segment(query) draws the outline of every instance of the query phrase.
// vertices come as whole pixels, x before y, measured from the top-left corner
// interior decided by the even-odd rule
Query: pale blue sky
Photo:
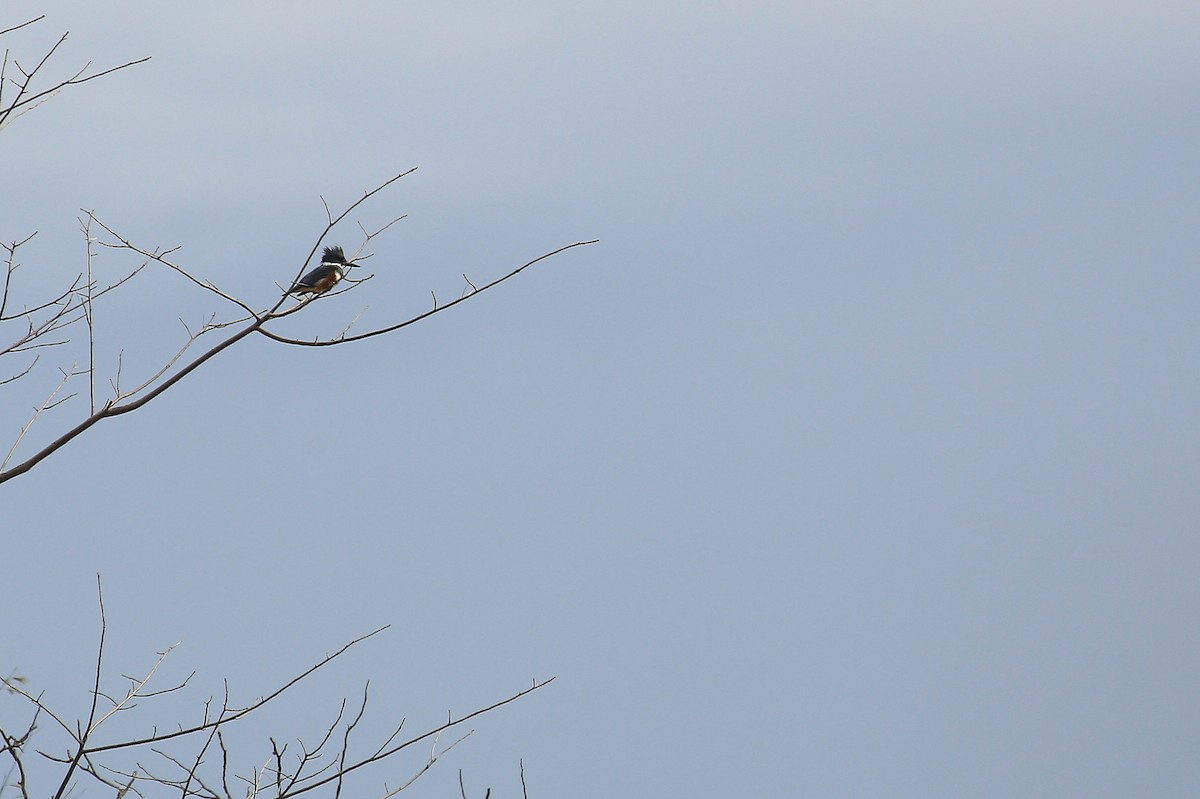
[[[370,677],[376,730],[405,715],[415,730],[557,674],[555,685],[474,725],[478,732],[410,791],[416,796],[456,796],[459,766],[478,795],[520,796],[516,760],[524,757],[531,796],[1063,797],[1193,796],[1200,792],[1200,567],[1197,423],[1200,7],[1180,2],[852,3],[312,3],[282,12],[278,4],[7,3],[0,28],[45,11],[40,29],[5,42],[25,61],[70,29],[57,72],[151,55],[151,63],[62,95],[0,132],[0,239],[40,231],[24,255],[49,287],[84,268],[76,217],[83,206],[143,245],[182,246],[180,261],[254,303],[268,305],[310,249],[324,219],[319,194],[340,205],[393,173],[420,167],[357,216],[368,226],[409,214],[373,247],[376,278],[351,294],[317,304],[287,327],[299,335],[330,334],[368,305],[364,326],[424,311],[432,289],[443,299],[566,243],[599,237],[452,311],[391,337],[319,352],[246,341],[134,415],[105,422],[0,492],[5,561],[0,670],[18,669],[63,706],[81,708],[95,635],[94,573],[106,579],[112,676],[143,670],[158,649],[182,639],[168,672],[197,671],[198,697],[229,681],[246,698],[378,624],[395,625],[255,733],[308,738]],[[158,363],[215,302],[174,275],[154,271],[98,313],[102,354],[134,373]],[[0,428],[11,441],[33,396],[0,386]],[[369,799],[417,768],[415,759],[365,775],[353,789]],[[73,419],[70,405],[45,420],[44,437]],[[357,247],[352,225],[331,241]]]

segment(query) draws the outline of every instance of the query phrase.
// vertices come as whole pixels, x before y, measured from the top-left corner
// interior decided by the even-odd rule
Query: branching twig
[[[142,738],[88,748],[89,754],[141,746],[190,735],[216,727],[225,726],[246,716],[265,705],[349,650],[356,645],[386,630],[391,625],[386,625],[353,640],[334,653],[326,657],[302,673],[294,677],[278,689],[242,708],[233,710],[227,717],[224,712],[216,719],[168,733],[156,733]]]
[[[389,799],[409,787],[428,771],[439,759],[458,745],[474,734],[474,730],[470,730],[441,751],[437,752],[437,745],[440,735],[436,736],[433,745],[429,759],[423,765],[409,780],[394,790],[390,790],[385,786],[385,792],[379,799]]]
[[[30,373],[36,365],[40,358],[40,354],[37,354],[24,370],[0,381],[0,385],[2,385],[16,381],[24,377]]]
[[[41,15],[35,18],[6,29],[0,31],[0,35],[2,35],[18,30],[22,28],[36,23],[44,19],[46,15]]]
[[[53,798],[60,799],[65,794],[80,760],[86,753],[89,736],[95,729],[95,720],[100,693],[104,649],[107,627],[100,576],[97,574],[97,587],[100,612],[100,634],[95,666],[93,690],[87,723],[80,728],[77,737],[77,746],[75,754],[64,774],[61,783]]]
[[[83,209],[80,223],[86,242],[86,268],[63,293],[50,300],[14,313],[11,300],[13,277],[19,266],[16,251],[36,234],[3,246],[7,254],[0,304],[0,322],[22,320],[24,330],[0,350],[0,356],[62,346],[72,339],[60,332],[81,322],[87,329],[86,370],[63,372],[63,381],[28,421],[0,466],[0,483],[26,472],[102,420],[139,410],[228,348],[256,333],[278,342],[299,346],[329,346],[354,342],[394,332],[450,308],[504,282],[534,264],[572,248],[595,243],[581,240],[541,256],[480,287],[464,272],[465,289],[458,299],[442,305],[432,291],[433,309],[382,328],[351,335],[365,310],[359,313],[332,338],[308,340],[282,335],[266,328],[267,323],[292,315],[313,303],[358,288],[373,276],[351,277],[348,273],[340,287],[290,303],[290,292],[281,288],[281,293],[266,310],[210,282],[170,257],[179,247],[165,250],[140,247],[97,218],[94,212]],[[149,263],[159,263],[239,309],[236,319],[219,321],[214,313],[194,334],[189,328],[187,340],[164,365],[131,391],[122,387],[124,350],[118,357],[115,377],[108,378],[114,394],[106,401],[96,396],[98,344],[96,301],[134,277]],[[90,62],[69,77],[41,90],[34,86],[46,67],[67,41],[64,33],[30,69],[5,55],[0,67],[0,98],[6,87],[15,88],[15,94],[0,104],[0,126],[18,112],[64,88],[80,84],[148,60],[140,59],[89,74]],[[85,372],[88,376],[88,415],[19,463],[14,458],[30,427],[44,412],[65,400],[57,398],[68,380]],[[416,170],[415,166],[388,178],[336,213],[322,196],[326,222],[288,286],[295,284],[334,228],[379,193]],[[99,288],[93,270],[96,245],[133,252],[144,259],[141,265],[112,285]],[[362,251],[375,238],[406,217],[400,215],[373,231],[357,221],[364,242],[345,269],[349,273],[371,256]],[[189,349],[202,335],[232,328],[232,332],[197,355]],[[34,374],[36,357],[0,380],[3,386]],[[39,17],[1,31],[0,35],[21,29],[43,19]],[[92,236],[97,226],[112,239],[106,242]],[[9,64],[18,75],[8,76]]]
[[[143,677],[124,677],[130,682],[122,698],[110,698],[103,688],[107,635],[107,620],[101,583],[97,576],[100,629],[87,717],[72,727],[51,710],[41,695],[34,696],[21,685],[22,678],[0,678],[0,685],[32,704],[32,720],[21,735],[0,727],[0,756],[10,759],[22,799],[41,794],[29,789],[22,752],[43,713],[54,719],[70,740],[64,756],[38,750],[50,762],[63,764],[62,778],[54,797],[62,799],[76,792],[74,779],[81,774],[89,776],[122,797],[130,793],[148,799],[155,787],[169,790],[182,799],[233,799],[229,778],[245,783],[249,799],[268,793],[275,799],[288,799],[325,787],[332,792],[331,799],[341,799],[348,774],[391,757],[423,741],[433,740],[427,758],[410,778],[394,790],[385,784],[382,799],[390,799],[413,784],[450,751],[473,734],[471,730],[439,749],[442,733],[506,705],[552,682],[554,678],[538,682],[504,699],[458,717],[451,715],[444,722],[401,743],[395,742],[405,721],[367,756],[352,754],[351,740],[365,718],[370,686],[365,686],[354,717],[346,718],[346,699],[314,749],[300,743],[297,753],[288,744],[269,737],[270,757],[244,776],[234,773],[225,730],[232,723],[262,709],[269,702],[348,651],[352,647],[382,632],[386,626],[360,637],[327,656],[268,694],[241,707],[232,706],[227,684],[219,707],[211,696],[204,704],[203,722],[169,732],[157,730],[150,735],[98,745],[92,743],[97,731],[118,713],[144,705],[133,700],[150,700],[184,688],[192,677],[164,690],[149,687],[174,645],[163,650]],[[166,768],[143,762],[139,754],[130,766],[106,762],[104,755],[131,750],[152,754],[166,763]],[[189,754],[163,745],[189,738],[195,742]],[[318,764],[326,747],[336,739],[339,749],[323,766]],[[206,764],[212,751],[220,751],[220,764]],[[102,713],[100,699],[110,700],[112,707]]]
[[[401,322],[387,327],[356,335],[316,341],[307,341],[279,335],[260,327],[257,332],[275,341],[300,346],[330,346],[358,341],[396,331],[451,308],[476,296],[514,277],[529,267],[539,262],[573,248],[595,244],[598,240],[576,242],[556,249],[530,261],[500,277],[455,300],[442,305],[438,304],[436,294],[433,295],[434,305],[432,309]]]
[[[86,289],[82,299],[83,311],[88,333],[88,365],[90,412],[94,413],[96,409],[95,381],[95,344],[94,311],[92,291],[94,287],[93,276],[93,264],[94,252],[90,226],[91,216],[88,223],[80,222],[85,237],[86,253],[86,271],[87,279],[85,285]]]
[[[443,305],[435,304],[431,310],[394,325],[357,335],[346,335],[349,326],[333,339],[307,341],[279,335],[263,328],[267,322],[289,315],[304,307],[305,301],[281,311],[286,295],[267,311],[256,312],[246,303],[193,276],[185,269],[165,260],[165,253],[156,253],[136,247],[118,235],[89,213],[89,217],[110,232],[121,246],[174,269],[198,284],[237,304],[250,315],[242,321],[216,323],[212,321],[198,333],[193,335],[181,350],[161,369],[135,390],[117,396],[94,410],[90,415],[27,459],[6,470],[0,465],[0,482],[4,482],[25,472],[103,419],[131,412],[152,401],[209,360],[251,334],[258,333],[279,342],[302,346],[327,346],[358,341],[396,331],[448,309],[508,280],[537,263],[572,248],[592,244],[596,241],[583,241],[564,246],[530,261],[468,294]],[[245,326],[170,373],[190,346],[202,334],[231,325],[245,322]],[[354,209],[386,187],[415,170],[410,169],[387,180],[367,192],[331,221],[321,233],[312,249],[314,254],[334,225],[341,221]],[[118,283],[94,295],[93,300],[131,277],[136,271]],[[4,464],[11,460],[15,444]]]
[[[116,249],[126,249],[139,254],[152,261],[160,263],[179,273],[195,284],[239,306],[253,317],[257,315],[253,308],[239,299],[221,290],[209,281],[197,277],[183,267],[166,259],[166,257],[179,250],[178,246],[162,252],[144,250],[117,233],[94,215],[94,212],[84,210],[83,213],[87,214],[89,221],[94,221],[115,239],[119,243],[113,244],[98,242],[103,246]]]
[[[151,60],[149,56],[134,60],[85,76],[86,71],[90,66],[90,62],[67,79],[59,82],[44,90],[31,92],[30,87],[38,72],[42,69],[68,37],[68,33],[64,33],[31,70],[26,70],[14,62],[23,76],[15,81],[17,89],[16,97],[5,107],[0,107],[0,128],[4,125],[8,119],[17,109],[27,106],[56,93],[67,87],[81,84]],[[31,24],[45,17],[38,18],[0,32],[1,35]]]
[[[70,399],[74,394],[57,400],[55,398],[66,386],[73,377],[78,376],[79,372],[74,371],[74,364],[70,372],[62,370],[62,379],[41,405],[36,408],[32,416],[22,428],[4,459],[0,464],[1,471],[6,466],[13,456],[17,448],[28,432],[44,412]],[[0,471],[1,476],[6,472]]]
[[[288,794],[288,797],[297,796],[325,785],[337,779],[341,779],[344,775],[387,758],[411,746],[470,720],[515,701],[553,682],[556,678],[552,677],[540,682],[535,681],[532,686],[505,699],[457,718],[450,718],[447,722],[405,742],[389,748],[377,754],[358,761],[341,769],[339,774],[313,782]]]

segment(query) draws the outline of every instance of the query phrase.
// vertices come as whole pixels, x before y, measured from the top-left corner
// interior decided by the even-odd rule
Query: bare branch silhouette
[[[320,197],[326,220],[291,280],[277,284],[277,294],[252,300],[215,284],[180,256],[181,247],[143,246],[101,220],[94,210],[81,210],[78,222],[85,244],[82,269],[71,271],[49,291],[36,274],[30,285],[24,261],[42,245],[35,232],[0,242],[0,361],[0,386],[7,392],[33,388],[30,411],[0,463],[0,484],[25,473],[99,422],[139,410],[230,347],[255,334],[296,346],[332,346],[392,333],[481,294],[546,259],[596,241],[578,241],[555,249],[478,286],[463,270],[464,289],[457,300],[441,305],[432,291],[432,310],[352,335],[367,308],[357,311],[333,337],[308,340],[280,334],[268,328],[314,304],[371,285],[372,245],[406,215],[372,228],[352,216],[414,170],[415,166],[387,178],[341,208]],[[245,766],[234,745],[250,726],[242,721],[281,708],[276,700],[387,627],[360,636],[256,698],[235,704],[228,680],[219,695],[205,698],[187,723],[147,723],[145,714],[165,697],[187,698],[194,673],[160,688],[155,682],[178,644],[164,648],[142,676],[122,676],[124,686],[113,688],[107,669],[108,626],[103,589],[98,575],[99,632],[85,713],[76,721],[18,675],[0,676],[0,699],[21,704],[28,716],[15,723],[0,715],[0,762],[9,766],[0,779],[0,799],[12,788],[22,797],[73,798],[90,779],[113,791],[117,799],[173,795],[182,799],[289,798],[319,791],[333,799],[362,792],[350,782],[384,761],[397,765],[403,753],[429,742],[428,754],[413,762],[416,771],[394,788],[384,781],[380,799],[388,799],[405,790],[475,732],[464,726],[551,683],[553,676],[463,715],[412,732],[404,718],[388,720],[382,737],[369,734],[369,682],[355,704],[343,699],[333,720],[318,727],[317,743],[267,737],[259,757]],[[144,371],[126,362],[126,347],[108,341],[110,296],[148,269],[162,267],[219,300],[219,310],[181,321],[185,336]],[[64,90],[151,60],[147,57],[94,71],[90,61],[74,72],[52,77],[69,36],[65,32],[35,59],[23,63],[6,48],[0,60],[0,138],[6,125]],[[296,298],[297,284],[334,231],[355,224],[359,245],[348,260],[337,246],[325,254],[336,253],[336,281],[303,284],[308,296]],[[80,415],[39,441],[43,429],[73,409]],[[0,37],[22,31],[44,20],[39,16],[0,30]],[[136,733],[118,734],[119,718],[141,725]],[[112,257],[125,263],[124,269],[111,273],[105,263]],[[32,750],[34,738],[50,737],[51,745]],[[442,747],[442,734],[452,731],[456,739]]]
[[[14,113],[21,109],[23,114],[65,88],[78,85],[148,61],[149,56],[127,62],[89,75],[90,61],[67,79],[55,82],[43,89],[34,89],[34,80],[68,38],[69,33],[64,33],[31,69],[25,69],[14,59],[10,59],[9,51],[5,51],[3,60],[0,64],[0,129],[12,118],[21,115]],[[45,18],[41,16],[0,31],[0,36],[16,31],[39,22]],[[16,96],[6,101],[2,91],[10,82],[16,88]],[[9,77],[10,65],[20,74],[16,77]]]
[[[371,276],[346,281],[344,288],[302,299],[285,308],[289,295],[283,294],[268,309],[258,311],[248,302],[195,275],[193,271],[167,258],[179,247],[162,250],[139,247],[87,210],[80,224],[90,242],[93,223],[113,239],[95,242],[108,249],[129,251],[145,259],[140,266],[115,283],[94,292],[90,273],[77,279],[58,302],[42,305],[55,308],[50,319],[30,328],[11,351],[24,351],[36,345],[34,340],[74,322],[86,320],[89,333],[89,369],[64,373],[63,386],[71,377],[86,373],[94,385],[94,336],[91,316],[96,300],[123,284],[150,263],[160,263],[199,287],[237,306],[245,315],[229,320],[217,321],[215,315],[195,332],[190,331],[187,340],[168,362],[133,390],[121,390],[119,380],[109,380],[115,395],[106,401],[95,400],[88,416],[23,461],[8,467],[16,448],[29,429],[48,407],[40,408],[21,433],[0,470],[0,483],[22,474],[103,419],[135,411],[162,394],[212,358],[255,332],[278,342],[299,346],[327,346],[348,343],[394,332],[460,304],[512,278],[529,267],[572,248],[588,245],[596,241],[579,241],[544,254],[475,289],[448,303],[436,305],[431,310],[392,325],[356,335],[347,334],[358,318],[352,319],[336,337],[325,339],[302,340],[269,331],[264,325],[298,312],[313,302],[361,287]],[[373,187],[335,216],[327,210],[328,223],[316,238],[306,262],[296,271],[297,280],[336,224],[344,220],[354,209],[415,170],[410,168]],[[237,330],[188,362],[181,359],[197,340],[214,331],[241,326]],[[376,231],[365,234],[363,247],[402,218],[398,217]],[[16,244],[9,249],[10,264],[15,257]]]
[[[330,346],[358,341],[396,331],[444,311],[469,299],[514,277],[529,267],[551,257],[573,248],[598,243],[598,240],[576,242],[561,247],[538,257],[457,299],[445,304],[439,305],[435,296],[433,309],[390,326],[353,336],[342,336],[324,340],[306,341],[279,335],[260,327],[259,333],[273,340],[293,345],[313,347]]]
[[[347,320],[335,336],[310,338],[277,332],[275,322],[299,313],[312,304],[363,288],[375,276],[363,268],[373,254],[366,249],[406,216],[400,215],[373,229],[354,219],[361,244],[348,260],[339,246],[336,274],[322,273],[328,285],[306,286],[300,299],[292,299],[299,280],[336,228],[391,186],[415,172],[415,166],[385,179],[339,209],[320,196],[326,220],[290,281],[278,285],[278,293],[268,301],[252,300],[220,287],[178,259],[179,247],[149,247],[138,244],[89,210],[82,210],[78,221],[85,243],[83,269],[66,281],[65,289],[32,303],[17,303],[22,261],[36,232],[0,245],[4,251],[3,288],[0,294],[0,360],[7,356],[15,362],[0,369],[0,386],[35,384],[46,374],[45,351],[70,352],[57,367],[58,376],[40,400],[32,399],[32,410],[0,463],[0,484],[25,473],[101,421],[143,408],[225,350],[255,334],[280,343],[304,347],[321,347],[347,344],[395,332],[462,303],[504,283],[534,265],[573,248],[594,244],[596,240],[578,241],[550,251],[479,286],[463,269],[464,287],[458,299],[442,304],[431,290],[432,309],[362,332],[356,332],[366,307]],[[182,322],[187,336],[162,363],[127,383],[126,348],[117,348],[115,370],[106,374],[101,362],[109,360],[97,311],[108,296],[152,265],[161,265],[235,309],[235,313],[211,312],[196,328]],[[64,79],[42,81],[67,39],[65,33],[27,69],[6,50],[0,66],[0,125],[56,92],[149,60],[144,58],[92,73],[90,63]],[[133,256],[137,262],[109,283],[99,279],[99,255],[105,252]],[[86,412],[60,430],[40,436],[50,417],[61,418],[74,396],[86,395]],[[0,36],[20,31],[41,21],[40,17],[0,30]],[[205,350],[195,346],[202,338],[210,344]],[[22,446],[34,446],[33,453],[20,452]],[[87,384],[74,390],[84,376]]]
[[[438,748],[443,733],[509,704],[552,682],[554,678],[533,682],[532,686],[458,717],[453,716],[404,741],[397,742],[403,719],[383,741],[372,745],[366,753],[356,754],[352,740],[367,714],[370,696],[366,685],[352,717],[346,714],[346,699],[314,748],[308,748],[299,737],[296,748],[268,737],[268,755],[254,770],[239,773],[232,764],[225,732],[235,723],[262,712],[273,700],[366,641],[388,629],[384,626],[353,640],[264,695],[241,706],[232,704],[227,681],[222,697],[203,700],[200,720],[171,731],[159,731],[157,723],[150,734],[99,744],[93,742],[99,730],[119,714],[144,715],[155,699],[180,693],[190,684],[191,676],[166,688],[151,688],[151,683],[178,644],[165,648],[141,678],[125,677],[129,685],[119,695],[105,690],[105,669],[108,623],[105,612],[103,588],[97,576],[100,630],[86,719],[71,725],[60,711],[52,710],[43,694],[34,694],[16,677],[0,677],[0,687],[28,703],[31,720],[13,731],[0,724],[0,755],[9,761],[21,799],[51,794],[30,788],[26,750],[42,716],[52,718],[67,742],[62,756],[39,748],[42,761],[62,766],[54,799],[75,795],[80,777],[91,778],[122,795],[131,792],[142,798],[167,793],[201,799],[234,799],[232,787],[241,784],[250,798],[270,792],[272,799],[286,799],[322,789],[333,799],[341,799],[350,775],[393,758],[422,742],[431,742],[431,749],[412,775],[393,789],[384,781],[380,799],[388,799],[409,787],[449,752],[473,734],[468,730],[447,746]],[[137,766],[127,768],[128,756],[114,762],[109,756],[129,751]],[[208,758],[214,751],[221,756],[215,760]],[[148,755],[157,758],[157,764],[145,759]]]

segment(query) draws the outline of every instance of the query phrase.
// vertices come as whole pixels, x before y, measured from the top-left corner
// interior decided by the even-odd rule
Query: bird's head
[[[345,257],[343,250],[340,246],[333,246],[324,248],[322,259],[322,263],[344,265],[348,263]]]

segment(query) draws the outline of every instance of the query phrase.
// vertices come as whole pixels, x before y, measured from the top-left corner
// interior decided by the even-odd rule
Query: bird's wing
[[[308,287],[315,286],[318,281],[332,270],[332,267],[322,265],[306,274],[296,282],[295,287]]]

